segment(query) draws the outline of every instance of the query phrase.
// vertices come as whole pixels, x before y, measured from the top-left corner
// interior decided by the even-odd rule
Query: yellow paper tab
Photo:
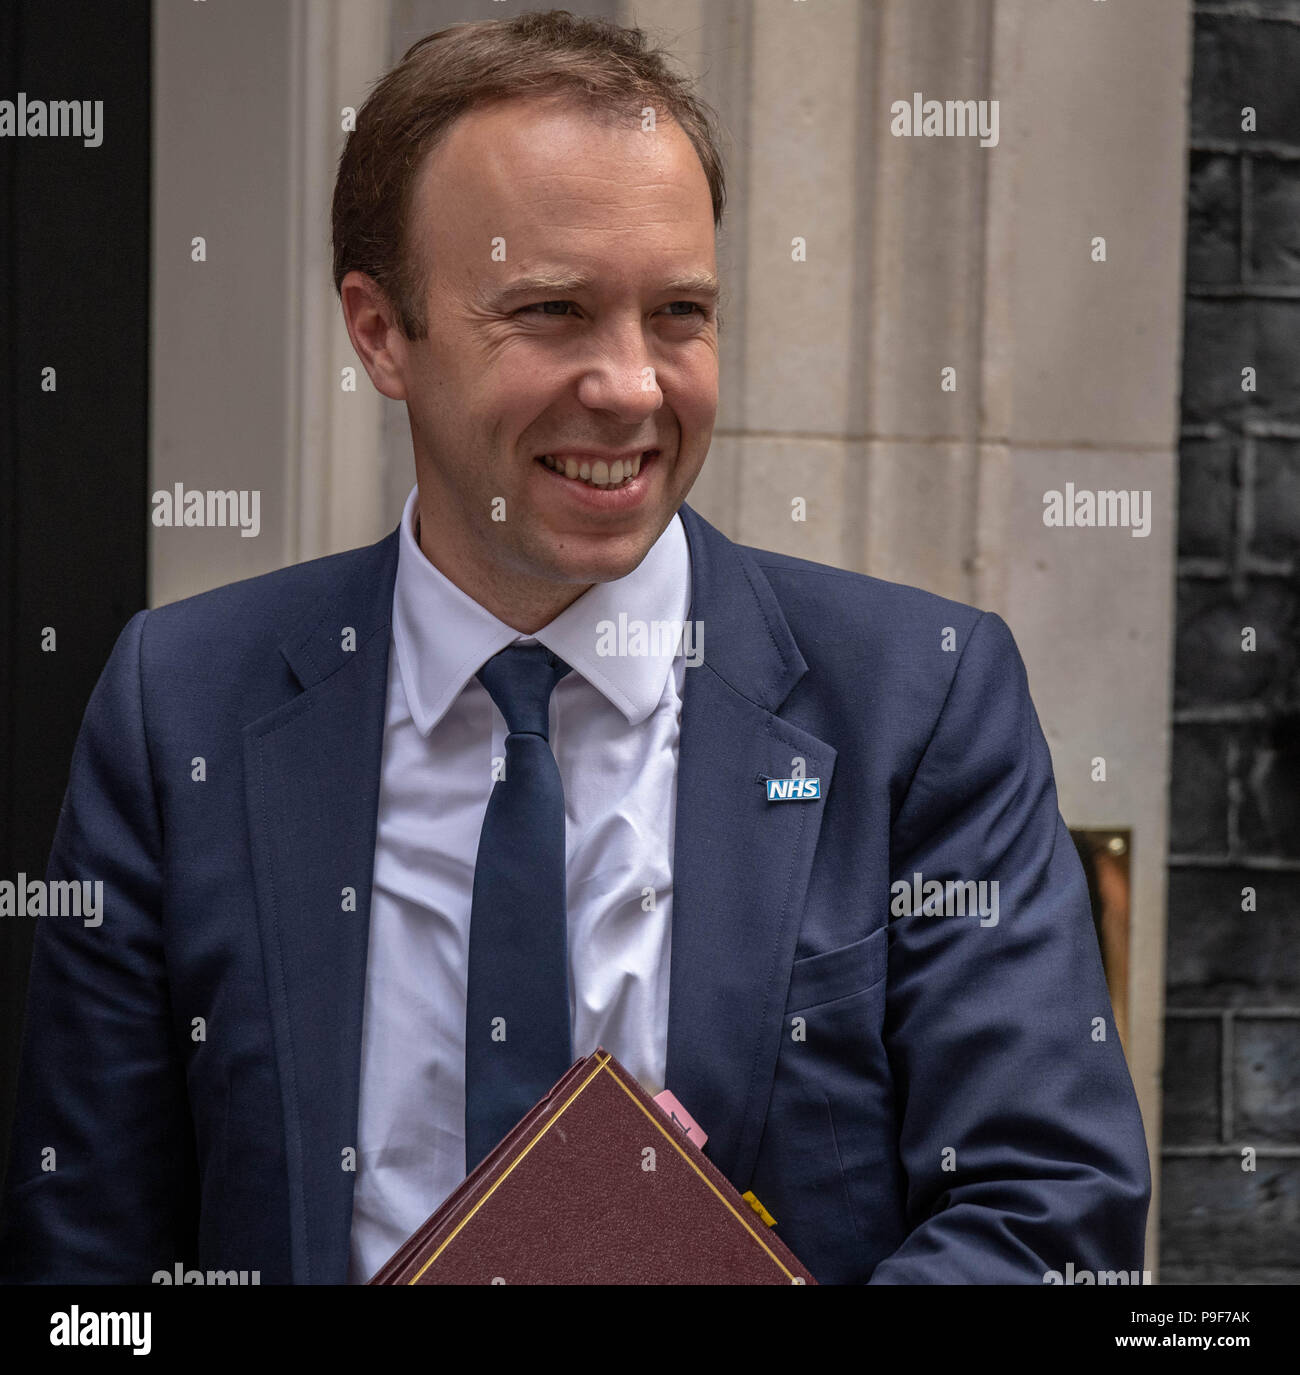
[[[756,1212],[767,1226],[771,1227],[776,1225],[776,1220],[767,1211],[751,1190],[742,1195],[743,1200]]]

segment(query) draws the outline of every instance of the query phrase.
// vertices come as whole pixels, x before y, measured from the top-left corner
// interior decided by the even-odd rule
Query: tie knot
[[[510,646],[496,654],[476,674],[505,718],[509,734],[528,733],[549,739],[548,703],[554,687],[570,670],[570,666],[540,644]]]

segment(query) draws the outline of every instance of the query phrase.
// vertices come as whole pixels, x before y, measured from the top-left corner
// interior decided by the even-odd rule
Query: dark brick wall
[[[1200,3],[1195,6],[1180,477],[1161,1217],[1162,1282],[1296,1283],[1300,1278],[1300,0],[1253,0],[1249,3]],[[1246,106],[1257,111],[1256,132],[1241,129]],[[1243,390],[1242,369],[1256,368],[1256,391]],[[1242,649],[1242,629],[1255,627],[1256,649]],[[1254,889],[1254,911],[1243,911],[1244,889]],[[1246,1147],[1254,1150],[1254,1171],[1242,1169]]]

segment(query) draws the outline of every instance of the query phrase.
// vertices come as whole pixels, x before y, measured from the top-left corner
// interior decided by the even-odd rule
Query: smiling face
[[[425,340],[407,341],[359,272],[341,284],[349,330],[377,388],[408,405],[419,491],[421,546],[436,566],[474,598],[519,630],[538,629],[593,583],[623,577],[640,563],[689,492],[707,454],[717,407],[716,264],[711,196],[698,156],[676,122],[663,118],[654,132],[607,123],[561,97],[510,99],[473,110],[456,122],[417,175],[411,209],[410,248],[427,267]]]

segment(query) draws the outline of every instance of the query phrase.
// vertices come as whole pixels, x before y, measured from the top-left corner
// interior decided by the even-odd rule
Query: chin
[[[642,561],[655,541],[642,535],[629,535],[582,542],[588,547],[581,549],[571,548],[549,560],[551,576],[563,582],[584,584],[615,581],[630,574]]]

